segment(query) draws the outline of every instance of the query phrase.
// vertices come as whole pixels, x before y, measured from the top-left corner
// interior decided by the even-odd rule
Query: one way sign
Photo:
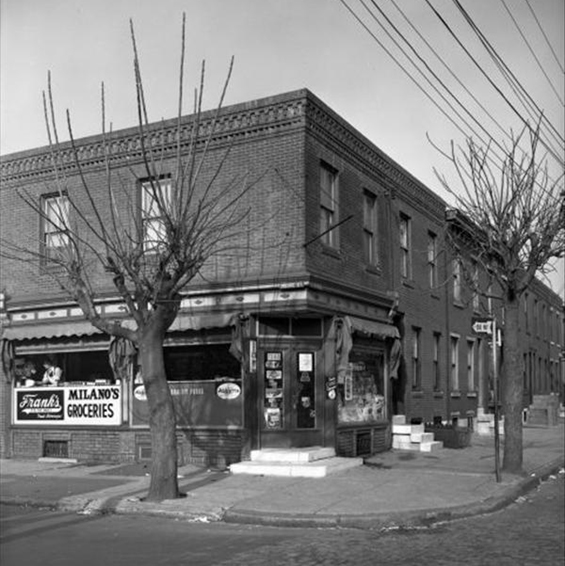
[[[484,335],[492,335],[493,331],[493,323],[492,319],[475,319],[472,325],[472,329],[475,334]]]

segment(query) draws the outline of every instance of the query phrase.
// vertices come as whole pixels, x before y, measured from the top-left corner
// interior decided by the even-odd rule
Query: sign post
[[[495,474],[497,483],[501,483],[500,466],[500,447],[499,424],[499,404],[498,385],[499,381],[498,370],[498,331],[496,322],[495,316],[473,320],[472,329],[475,334],[491,336],[493,368],[493,390],[494,412],[494,433],[495,455]]]

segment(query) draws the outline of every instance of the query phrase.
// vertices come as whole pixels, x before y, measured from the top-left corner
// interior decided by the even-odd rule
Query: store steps
[[[404,415],[396,415],[393,417],[392,430],[392,448],[398,450],[424,452],[434,452],[443,449],[443,442],[434,440],[434,433],[425,432],[424,425],[406,424],[406,419]]]
[[[312,447],[292,449],[278,449],[270,448],[251,451],[251,460],[230,465],[230,473],[235,474],[241,474],[288,477],[320,478],[335,473],[363,465],[363,458],[348,458],[336,457],[334,448]]]

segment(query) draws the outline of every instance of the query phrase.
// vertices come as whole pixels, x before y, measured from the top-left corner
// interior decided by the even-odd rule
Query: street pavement
[[[508,505],[552,474],[564,473],[565,457],[564,425],[562,421],[557,427],[524,427],[524,476],[502,474],[500,483],[495,479],[494,439],[474,435],[469,447],[461,449],[445,449],[432,453],[405,452],[394,450],[367,458],[365,465],[322,478],[290,478],[240,475],[188,466],[179,468],[179,486],[185,497],[158,503],[142,501],[149,484],[149,470],[138,464],[129,465],[72,463],[43,459],[39,461],[5,459],[0,461],[0,499],[2,503],[48,507],[85,514],[108,513],[153,515],[195,522],[219,521],[280,526],[327,527],[348,527],[368,529],[388,529],[428,525],[437,522],[492,512]]]

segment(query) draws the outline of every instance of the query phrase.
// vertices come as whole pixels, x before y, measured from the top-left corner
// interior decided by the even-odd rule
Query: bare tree
[[[459,181],[457,186],[450,184],[444,176],[435,171],[444,188],[453,196],[457,209],[474,232],[465,242],[465,253],[487,277],[501,302],[504,328],[503,355],[504,364],[501,379],[502,407],[505,418],[505,438],[502,469],[510,473],[521,473],[523,460],[522,421],[523,377],[523,361],[519,344],[519,314],[520,299],[537,275],[544,276],[551,270],[552,261],[565,255],[565,207],[563,203],[563,174],[556,181],[550,178],[545,157],[538,157],[539,131],[525,127],[517,137],[513,135],[511,144],[504,155],[501,163],[491,145],[479,146],[470,138],[463,148],[452,145],[448,158],[454,167]],[[467,278],[467,283],[478,284],[479,280],[474,272]],[[486,288],[476,286],[472,291],[487,294]],[[523,144],[527,144],[527,150],[522,149]]]
[[[229,153],[229,148],[218,158],[210,159],[210,147],[233,65],[232,61],[219,103],[211,121],[201,123],[204,70],[203,62],[199,87],[194,92],[194,113],[190,121],[183,119],[183,76],[185,45],[185,21],[183,16],[178,115],[175,143],[154,144],[156,127],[149,124],[133,25],[130,21],[138,110],[137,165],[114,170],[105,117],[104,89],[102,85],[102,125],[104,145],[105,186],[101,189],[82,168],[80,144],[74,141],[68,110],[67,121],[72,150],[63,151],[57,132],[50,81],[44,104],[57,195],[47,211],[35,195],[21,190],[21,196],[51,229],[49,245],[25,246],[17,242],[2,242],[2,256],[35,263],[40,262],[64,290],[79,306],[92,325],[111,336],[127,339],[137,346],[149,408],[153,459],[148,499],[156,501],[178,497],[176,430],[176,418],[164,366],[163,344],[166,332],[177,316],[183,291],[210,258],[233,253],[237,240],[241,241],[249,206],[245,196],[255,184],[245,174],[220,183],[220,173]],[[100,289],[97,284],[101,270],[109,277],[134,324],[123,324],[100,313],[96,303]],[[141,205],[131,188],[142,184]]]

